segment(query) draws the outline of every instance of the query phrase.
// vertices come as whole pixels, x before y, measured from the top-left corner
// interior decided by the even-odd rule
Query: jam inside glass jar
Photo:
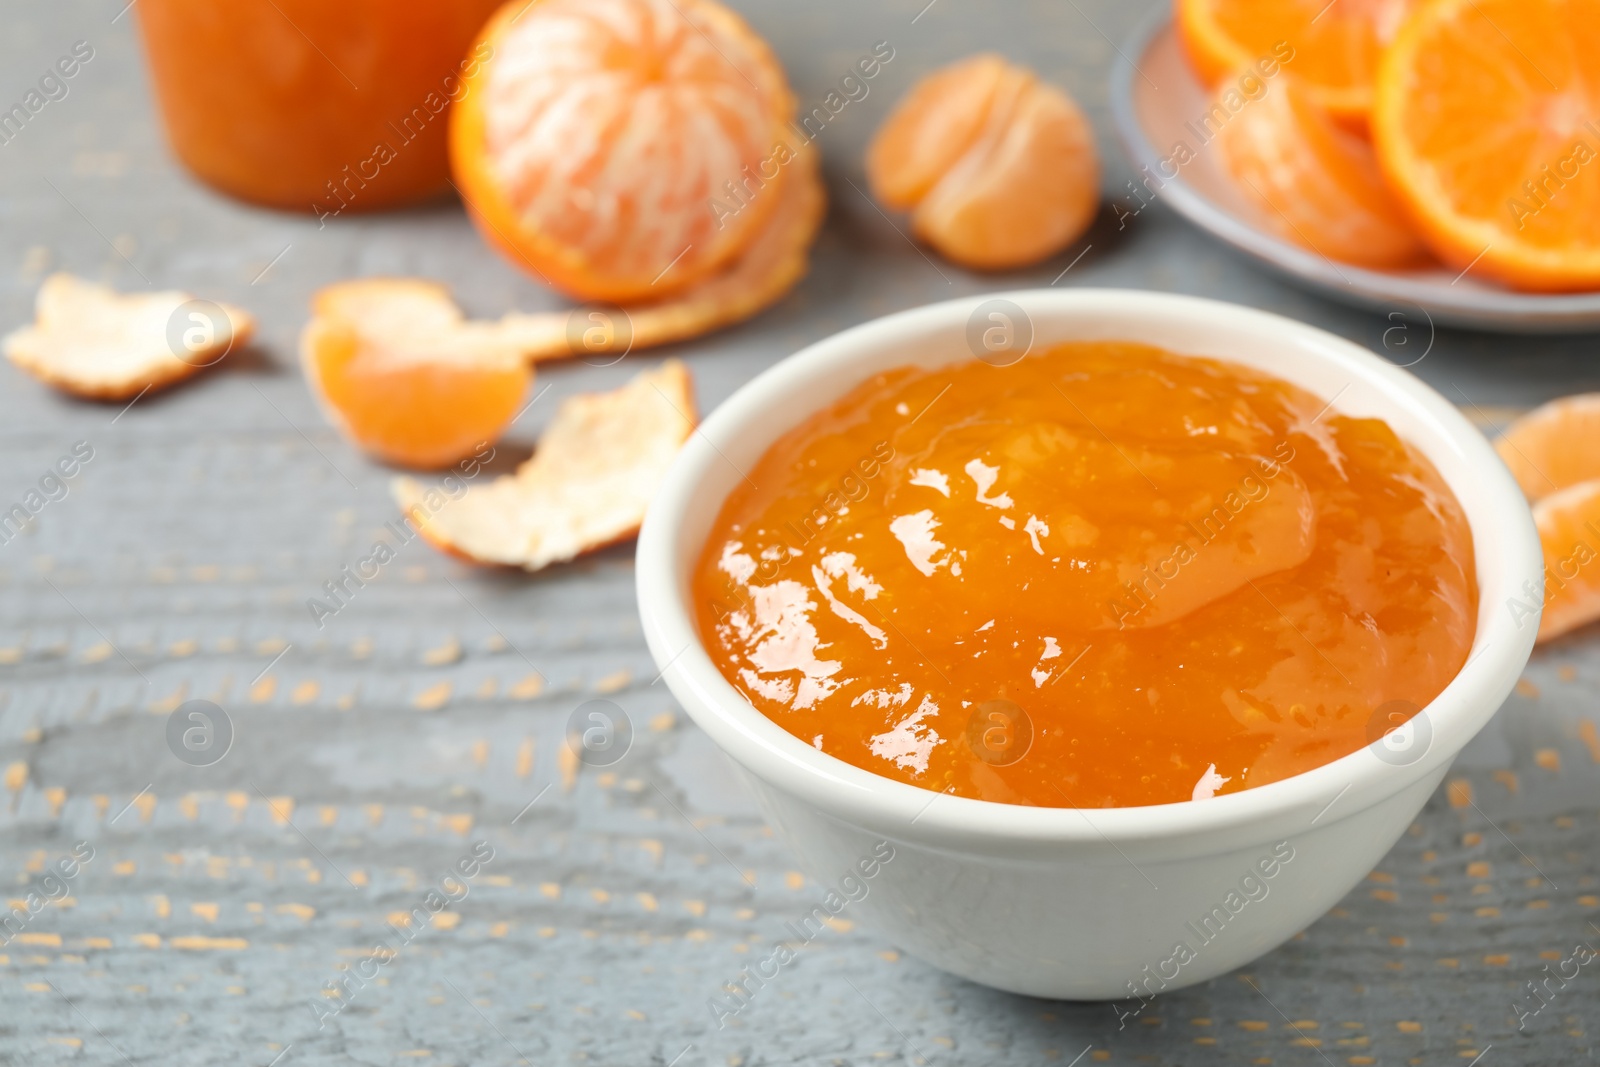
[[[430,197],[448,188],[446,132],[449,103],[465,91],[462,76],[489,58],[487,44],[471,49],[474,37],[501,0],[143,0],[135,7],[170,143],[181,162],[202,180],[234,196],[263,205],[317,213],[319,217],[385,208]]]

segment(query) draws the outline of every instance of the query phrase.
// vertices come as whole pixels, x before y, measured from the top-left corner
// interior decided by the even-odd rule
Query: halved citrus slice
[[[1416,11],[1382,59],[1373,114],[1373,139],[1385,173],[1436,254],[1450,264],[1522,289],[1555,291],[1600,288],[1600,110],[1600,0],[1436,0]]]
[[[374,278],[339,283],[322,290],[313,298],[313,317],[301,334],[301,356],[307,379],[335,422],[357,445],[386,462],[418,469],[443,468],[497,438],[516,412],[532,376],[522,348],[495,324],[466,322],[444,287],[419,280]]]
[[[1580,482],[1541,499],[1532,508],[1545,559],[1545,601],[1537,640],[1542,642],[1600,618],[1600,480]]]
[[[761,193],[779,173],[795,102],[772,50],[739,16],[711,0],[514,0],[490,19],[479,39],[493,54],[465,83],[451,114],[451,160],[461,194],[487,239],[517,264],[580,299],[622,302],[659,298],[709,275],[740,253],[774,208],[777,197]]]
[[[1259,65],[1281,66],[1306,85],[1311,97],[1340,121],[1357,128],[1364,127],[1373,99],[1373,84],[1382,50],[1398,29],[1414,0],[1176,0],[1175,8],[1180,37],[1191,60],[1204,82],[1214,85],[1243,68]]]
[[[1512,422],[1495,443],[1498,452],[1530,501],[1534,501],[1581,482],[1600,478],[1600,392],[1565,397],[1546,403]]]
[[[1219,157],[1245,199],[1256,205],[1261,223],[1288,239],[1334,260],[1380,268],[1402,265],[1422,258],[1425,253],[1403,210],[1387,186],[1369,143],[1337,124],[1304,85],[1285,78],[1265,83],[1265,93],[1239,110],[1215,134]]]
[[[929,75],[899,103],[874,138],[867,155],[868,178],[876,195],[892,207],[910,207],[912,232],[952,261],[979,269],[1001,269],[1032,264],[1060,251],[1090,225],[1099,202],[1098,161],[1091,127],[1067,93],[1038,79],[1032,71],[983,54]]]

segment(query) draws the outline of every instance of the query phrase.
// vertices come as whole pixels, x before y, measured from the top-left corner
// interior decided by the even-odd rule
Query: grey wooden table
[[[0,547],[0,871],[15,918],[0,949],[0,1061],[17,1064],[724,1064],[1396,1064],[1593,1062],[1600,968],[1584,968],[1519,1027],[1513,1002],[1584,940],[1600,946],[1595,850],[1600,796],[1596,636],[1582,633],[1537,654],[1521,687],[1375,875],[1311,928],[1242,973],[1161,998],[1123,1029],[1110,1007],[1039,1002],[973,987],[842,921],[729,1027],[718,1029],[706,1002],[822,891],[798,872],[713,748],[655,684],[634,611],[630,546],[536,578],[477,572],[414,543],[319,630],[304,602],[383,534],[390,474],[353,451],[316,412],[293,359],[309,293],[332,280],[380,271],[445,279],[476,315],[561,305],[484,248],[455,203],[329,224],[240,206],[195,185],[166,152],[124,0],[7,1],[0,39],[0,103],[8,105],[80,39],[95,58],[0,151],[0,328],[25,322],[42,274],[63,268],[129,289],[173,285],[246,305],[262,319],[260,342],[201,379],[126,410],[69,400],[0,367],[0,507],[10,507],[80,440],[94,457],[21,536]],[[994,279],[926,260],[860,195],[862,146],[892,99],[925,70],[983,47],[1029,62],[1083,100],[1100,130],[1107,198],[1127,197],[1128,168],[1110,138],[1103,84],[1114,49],[1143,11],[1106,0],[738,4],[776,46],[803,101],[817,101],[876,40],[892,44],[894,60],[820,137],[833,205],[806,282],[758,321],[675,349],[692,364],[703,410],[780,357],[843,326],[922,302],[1003,285],[1122,285],[1211,295],[1294,315],[1388,353],[1485,417],[1597,383],[1595,336],[1525,339],[1428,329],[1419,319],[1348,311],[1290,288],[1198,235],[1156,203],[1120,225],[1109,209],[1081,247],[1036,269]],[[638,737],[615,767],[576,766],[563,756],[562,726],[580,702],[603,697],[627,709]],[[165,739],[170,712],[197,697],[225,708],[235,736],[225,758],[202,768],[178,760]],[[513,466],[563,395],[620,382],[653,354],[611,368],[561,367],[500,449],[498,469]],[[382,939],[402,948],[379,964],[370,957]]]

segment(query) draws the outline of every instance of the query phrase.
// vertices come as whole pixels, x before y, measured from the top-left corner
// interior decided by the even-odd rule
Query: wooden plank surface
[[[73,402],[0,367],[0,506],[9,507],[79,440],[95,455],[23,535],[0,547],[0,876],[12,901],[55,894],[0,950],[0,1062],[19,1064],[681,1064],[1311,1064],[1592,1063],[1600,973],[1587,967],[1519,1030],[1513,1002],[1583,941],[1600,947],[1596,636],[1582,633],[1537,654],[1522,685],[1371,880],[1295,940],[1241,973],[1161,998],[1124,1027],[1111,1007],[1038,1002],[970,986],[905,957],[870,931],[841,922],[724,1030],[706,1003],[818,896],[709,743],[653,680],[633,606],[631,546],[537,578],[473,571],[414,542],[319,629],[304,602],[385,534],[390,473],[352,451],[315,410],[295,365],[294,340],[315,287],[356,273],[422,274],[450,282],[472,314],[561,306],[486,250],[454,202],[328,223],[235,205],[193,184],[166,153],[124,0],[65,0],[10,9],[0,44],[0,102],[9,103],[79,39],[92,43],[94,60],[0,152],[0,328],[24,322],[43,273],[62,268],[129,288],[178,286],[245,305],[262,318],[261,340],[218,371],[126,410]],[[1217,296],[1294,315],[1381,350],[1396,319],[1342,309],[1266,276],[1154,205],[1120,228],[1110,209],[1080,247],[1034,270],[983,278],[923,258],[861,195],[860,149],[891,101],[922,71],[983,47],[1029,62],[1082,99],[1099,129],[1109,199],[1132,177],[1111,139],[1103,86],[1113,52],[1142,11],[1107,1],[737,4],[775,44],[803,101],[816,101],[878,40],[896,51],[866,99],[849,105],[820,137],[833,206],[807,281],[757,322],[676,349],[692,365],[703,410],[800,345],[878,314],[957,294],[1027,285],[1123,285]],[[1596,383],[1595,337],[1522,339],[1437,330],[1399,308],[1411,333],[1389,335],[1389,352],[1439,388],[1483,418]],[[579,767],[561,757],[563,723],[591,698],[619,704],[637,732],[630,755],[611,768]],[[170,712],[195,697],[216,702],[232,722],[232,748],[211,767],[180,762],[166,743]],[[500,449],[494,469],[514,466],[562,395],[619,382],[654,355],[609,368],[561,367]],[[434,915],[429,891],[460,897]],[[395,957],[368,960],[385,937]]]

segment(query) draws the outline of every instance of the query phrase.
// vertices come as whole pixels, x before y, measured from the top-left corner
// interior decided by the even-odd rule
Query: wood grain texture
[[[328,222],[242,207],[199,187],[173,164],[154,119],[131,20],[117,0],[64,0],[9,10],[0,40],[0,104],[8,104],[77,40],[91,41],[96,57],[0,151],[0,327],[24,322],[43,273],[62,268],[125,288],[177,286],[245,306],[261,318],[260,340],[216,370],[125,410],[63,399],[8,367],[0,368],[0,509],[19,499],[74,442],[89,441],[95,456],[21,536],[0,547],[0,880],[19,901],[81,840],[94,849],[61,902],[41,908],[0,952],[0,1063],[36,1065],[569,1064],[744,1065],[1209,1063],[1546,1064],[1593,1061],[1600,972],[1587,967],[1518,1033],[1513,998],[1583,940],[1600,947],[1597,637],[1583,631],[1537,654],[1521,687],[1374,876],[1310,929],[1243,972],[1159,999],[1123,1029],[1111,1007],[1037,1002],[968,985],[903,956],[868,930],[840,923],[723,1030],[706,1003],[823,891],[798,873],[725,763],[653,680],[633,605],[631,546],[535,578],[469,569],[413,542],[319,629],[304,606],[395,519],[384,471],[350,449],[317,413],[294,364],[294,340],[314,288],[347,276],[388,271],[447,280],[473,316],[562,306],[486,250],[455,203]],[[1378,349],[1396,321],[1328,305],[1257,272],[1153,204],[1121,227],[1110,209],[1080,247],[1034,270],[983,278],[922,257],[862,196],[861,149],[894,98],[924,71],[982,47],[1000,50],[1072,89],[1097,123],[1109,197],[1127,198],[1128,169],[1109,139],[1103,85],[1109,58],[1141,12],[1103,1],[825,3],[739,3],[782,56],[802,100],[815,103],[878,39],[896,50],[866,99],[849,104],[820,135],[833,208],[806,282],[756,322],[672,350],[692,363],[703,411],[774,360],[845,325],[927,301],[1004,285],[1132,285],[1219,296],[1305,318]],[[1597,384],[1591,338],[1518,340],[1440,330],[1416,371],[1454,399],[1497,411]],[[631,753],[611,768],[580,767],[561,757],[566,718],[590,698],[624,707],[637,733]],[[227,757],[205,769],[178,761],[164,739],[169,714],[195,697],[222,705],[237,733]],[[621,383],[648,356],[615,367],[559,367],[490,466],[512,468],[563,395]],[[479,840],[494,850],[459,901],[430,919],[426,895]],[[405,944],[377,970],[363,962],[382,939]],[[375,977],[330,998],[325,985],[366,969]],[[1396,360],[1411,360],[1429,334],[1414,331]]]

